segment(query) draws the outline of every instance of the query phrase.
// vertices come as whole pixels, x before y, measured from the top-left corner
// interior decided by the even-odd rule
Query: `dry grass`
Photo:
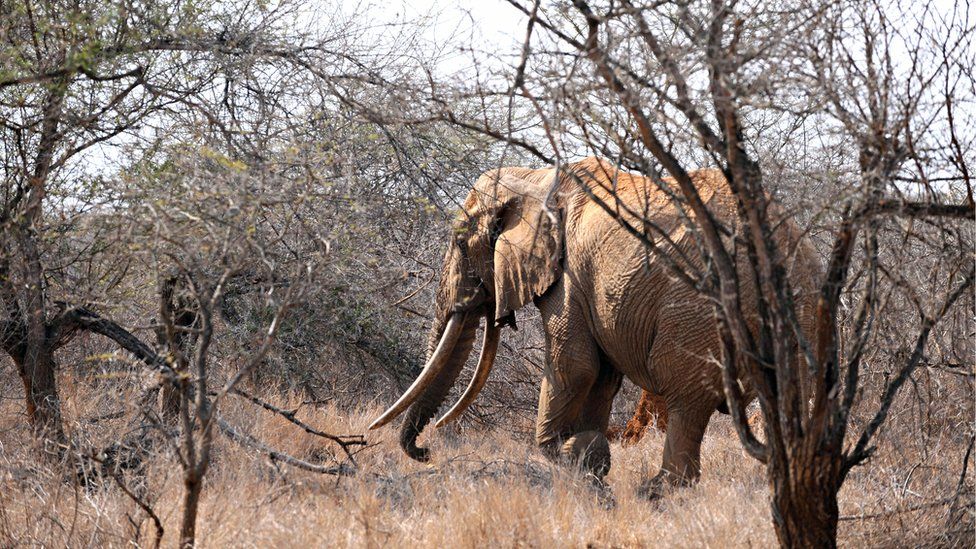
[[[642,478],[656,471],[664,437],[652,432],[636,447],[614,447],[614,463],[609,478],[618,505],[611,509],[602,508],[590,484],[566,470],[550,466],[529,443],[499,432],[450,432],[433,435],[434,460],[428,466],[408,460],[396,447],[394,428],[369,436],[373,445],[357,455],[361,473],[352,479],[320,476],[279,466],[222,438],[207,480],[198,528],[201,547],[246,546],[304,547],[321,546],[407,546],[428,547],[509,546],[555,547],[662,546],[685,547],[774,546],[763,468],[742,453],[726,418],[717,416],[705,440],[702,482],[653,504],[635,498],[634,490]],[[32,455],[15,388],[7,383],[0,408],[0,546],[111,546],[152,545],[153,527],[144,514],[110,482],[91,490],[65,480],[65,473],[38,466]],[[949,505],[932,505],[913,512],[904,510],[952,495],[958,480],[960,443],[948,436],[939,439],[924,463],[917,464],[889,446],[867,467],[852,474],[841,495],[841,515],[868,517],[841,521],[840,540],[846,546],[972,545],[971,506],[964,521],[947,522]],[[276,447],[311,460],[325,460],[331,447],[266,412],[229,402],[223,407],[228,419]],[[182,486],[174,458],[162,451],[147,465],[144,490],[165,526],[164,546],[173,546],[179,526]],[[313,425],[335,432],[361,432],[379,408],[375,406],[347,415],[333,408],[304,409],[301,417]],[[88,418],[127,400],[124,393],[96,399],[78,383],[63,383],[67,415]],[[95,444],[104,444],[126,422],[125,418],[89,426]],[[955,528],[963,533],[950,540],[945,534]],[[279,399],[284,406],[297,402]]]

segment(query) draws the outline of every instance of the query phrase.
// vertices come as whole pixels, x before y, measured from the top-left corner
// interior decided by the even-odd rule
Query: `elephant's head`
[[[480,358],[473,378],[460,399],[437,423],[438,427],[459,416],[483,387],[493,363],[499,339],[499,328],[507,324],[514,326],[514,312],[547,289],[559,278],[562,235],[554,198],[549,196],[552,171],[544,172],[506,168],[484,174],[472,189],[452,227],[452,239],[446,254],[435,306],[435,317],[428,344],[428,360],[421,374],[393,406],[372,423],[370,430],[383,426],[406,410],[407,414],[400,433],[400,444],[407,454],[420,462],[428,459],[428,449],[416,446],[416,439],[441,405],[457,378],[471,350],[475,334],[482,317],[486,318],[485,333]]]

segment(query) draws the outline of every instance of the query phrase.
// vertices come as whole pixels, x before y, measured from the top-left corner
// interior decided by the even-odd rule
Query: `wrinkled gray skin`
[[[648,254],[644,246],[566,176],[553,193],[554,170],[502,169],[484,174],[475,185],[455,223],[440,282],[429,348],[432,354],[451,315],[464,315],[463,327],[444,368],[408,409],[400,431],[400,446],[414,459],[426,461],[430,454],[415,441],[442,404],[467,359],[482,316],[497,327],[514,323],[514,311],[533,300],[541,314],[547,343],[547,362],[539,399],[536,440],[540,448],[551,459],[576,463],[601,479],[610,468],[610,450],[605,434],[613,400],[625,376],[666,403],[669,420],[660,473],[641,489],[652,496],[668,485],[693,481],[700,475],[700,445],[711,415],[724,407],[721,373],[714,360],[721,354],[712,305],[669,273],[662,259]],[[644,213],[667,232],[693,264],[700,264],[697,247],[668,198],[649,181],[614,169],[608,162],[591,158],[570,166],[605,203],[614,204],[615,198],[606,190],[615,184],[617,197],[634,211]],[[814,295],[803,281],[813,281],[820,266],[813,249],[789,221],[776,230],[780,248],[790,257],[793,280],[798,280],[801,326],[812,327]],[[718,170],[701,170],[692,174],[701,195],[716,217],[734,229],[734,203]],[[747,297],[755,290],[745,287],[743,303],[755,302]],[[623,215],[633,226],[641,226],[633,216]],[[747,273],[744,258],[739,258],[740,273]]]

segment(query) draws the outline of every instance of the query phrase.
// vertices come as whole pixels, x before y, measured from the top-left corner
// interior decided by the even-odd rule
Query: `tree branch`
[[[877,431],[884,422],[891,405],[900,388],[913,372],[923,357],[923,352],[932,328],[941,319],[956,300],[960,296],[972,286],[976,275],[976,269],[970,269],[962,283],[951,293],[935,316],[924,318],[922,322],[922,328],[918,336],[910,358],[886,388],[880,400],[880,406],[873,418],[862,432],[854,448],[846,456],[844,462],[844,470],[846,471],[869,458],[873,451],[868,445]]]
[[[176,374],[167,361],[141,340],[115,322],[101,316],[94,312],[83,307],[76,307],[63,312],[52,324],[52,328],[49,332],[48,339],[55,341],[64,341],[76,330],[82,329],[99,334],[116,342],[119,346],[133,354],[138,359],[159,372],[167,379],[172,381],[176,379]]]
[[[365,446],[366,442],[362,435],[334,435],[314,428],[296,417],[297,410],[285,410],[247,393],[240,389],[235,388],[230,393],[246,399],[259,406],[282,417],[301,428],[306,432],[310,434],[331,440],[340,446],[351,460],[353,456],[348,448],[358,446]]]

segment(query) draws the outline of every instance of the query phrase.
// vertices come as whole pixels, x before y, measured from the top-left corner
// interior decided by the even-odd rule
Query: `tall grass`
[[[370,446],[356,454],[360,472],[352,477],[322,476],[287,468],[221,437],[205,487],[198,527],[200,546],[317,547],[321,546],[502,547],[763,547],[775,545],[763,467],[744,455],[725,416],[716,416],[703,443],[703,477],[696,486],[678,490],[656,503],[637,499],[635,489],[641,480],[656,472],[665,438],[653,431],[634,447],[613,447],[613,467],[608,477],[617,505],[606,508],[589,482],[566,469],[552,466],[537,453],[531,441],[499,431],[459,429],[428,433],[435,459],[425,465],[407,459],[396,446],[395,428],[369,434]],[[0,405],[0,546],[151,546],[155,530],[145,514],[109,478],[83,486],[70,468],[39,464],[31,444],[9,368]],[[949,518],[951,503],[944,499],[956,493],[965,441],[948,430],[929,440],[925,456],[891,435],[874,460],[854,472],[841,494],[840,543],[847,546],[973,546],[971,481],[960,499],[964,511]],[[126,473],[124,481],[150,504],[164,526],[163,546],[175,546],[179,526],[182,483],[178,465],[170,451],[154,452],[141,474]],[[335,448],[266,412],[230,401],[222,408],[227,419],[271,445],[311,461],[326,461]],[[381,407],[376,402],[349,413],[330,406],[302,407],[301,418],[322,429],[345,433],[361,432]],[[127,400],[125,393],[108,396],[79,383],[63,383],[66,415],[89,418]],[[94,447],[109,443],[129,419],[122,417],[84,426]],[[284,407],[300,406],[298,397],[283,395],[271,399]]]

